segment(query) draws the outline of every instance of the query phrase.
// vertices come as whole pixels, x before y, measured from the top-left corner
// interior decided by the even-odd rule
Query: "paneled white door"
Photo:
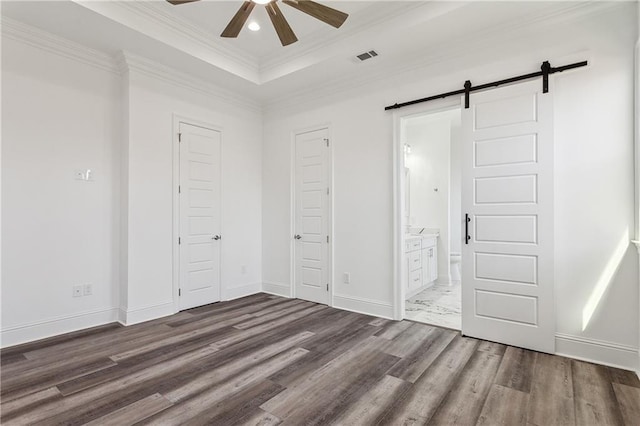
[[[220,301],[220,280],[221,222],[220,218],[221,154],[221,132],[180,122],[179,127],[180,138],[179,161],[180,178],[179,201],[180,228],[179,243],[180,269],[179,278],[180,310]]]
[[[328,266],[329,248],[328,218],[329,212],[329,181],[328,177],[329,167],[328,130],[323,129],[295,135],[295,236],[295,297],[319,303],[328,304],[329,278]]]
[[[462,271],[462,330],[465,335],[553,354],[555,346],[555,325],[553,260],[553,118],[551,93],[542,94],[541,81],[533,81],[487,91],[471,94],[470,108],[462,110],[463,139],[463,167],[462,198],[463,214],[468,215],[466,237],[463,228]]]

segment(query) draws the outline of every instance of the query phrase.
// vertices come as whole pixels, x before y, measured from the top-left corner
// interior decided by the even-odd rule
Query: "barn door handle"
[[[297,240],[300,240],[302,237],[300,235],[296,235],[293,237]]]
[[[470,239],[469,232],[469,223],[471,219],[470,219],[468,214],[465,214],[465,244],[468,244]]]
[[[220,235],[216,235],[211,239],[215,240],[216,240],[216,241],[221,239],[221,236]]]

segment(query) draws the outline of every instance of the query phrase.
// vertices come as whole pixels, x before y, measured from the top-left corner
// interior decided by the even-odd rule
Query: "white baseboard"
[[[439,275],[436,281],[437,284],[442,285],[451,285],[452,282],[451,279],[450,275]]]
[[[88,328],[115,322],[118,320],[118,308],[107,308],[98,310],[57,317],[21,325],[7,327],[0,332],[0,347],[4,348],[16,345]]]
[[[262,283],[253,283],[237,287],[223,289],[222,300],[226,301],[235,299],[247,296],[258,293],[262,291]]]
[[[262,282],[262,291],[266,293],[286,297],[291,297],[291,289],[289,285],[277,283],[269,282]]]
[[[393,308],[392,304],[369,299],[355,297],[343,295],[333,295],[333,307],[336,308],[369,315],[391,319],[393,318]]]
[[[556,333],[556,354],[580,360],[638,372],[640,366],[638,364],[638,348],[604,341],[576,336],[560,333]]]
[[[436,284],[435,280],[431,282],[416,289],[407,291],[405,294],[405,299],[409,299],[421,292],[436,285]]]
[[[127,326],[155,319],[172,315],[174,314],[174,303],[172,301],[162,303],[139,308],[120,310],[120,316],[119,320],[122,324]]]

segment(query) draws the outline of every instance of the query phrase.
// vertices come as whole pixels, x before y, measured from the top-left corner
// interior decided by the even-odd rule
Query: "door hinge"
[[[178,242],[179,246],[181,243],[181,239],[179,236]]]
[[[326,192],[328,196],[329,194],[329,187],[327,187],[327,191]]]
[[[329,147],[329,140],[330,139],[326,138],[324,140],[326,144],[327,147]]]
[[[178,189],[179,189],[178,193],[181,193],[181,185],[179,185]]]
[[[329,285],[327,282],[326,287],[326,291],[329,291]]]
[[[329,237],[327,234],[326,238],[326,242],[329,243]]]
[[[180,297],[181,295],[181,289],[179,289],[178,294]]]
[[[178,133],[178,142],[181,142],[181,133]]]

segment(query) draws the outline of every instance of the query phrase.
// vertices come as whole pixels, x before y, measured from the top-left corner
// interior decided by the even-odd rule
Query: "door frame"
[[[172,118],[172,191],[172,276],[173,312],[176,313],[180,312],[180,302],[178,293],[180,285],[180,247],[178,242],[180,227],[180,205],[178,193],[180,182],[180,149],[178,136],[181,123],[216,131],[220,133],[220,225],[220,233],[224,236],[223,229],[223,210],[222,201],[224,197],[223,172],[223,153],[224,133],[222,127],[209,122],[184,115],[173,113]],[[222,254],[223,242],[221,239],[220,244],[221,248],[220,253],[219,278],[220,285],[219,292],[219,298],[222,302],[223,291],[222,286]]]
[[[290,152],[290,237],[290,292],[289,297],[296,298],[296,245],[293,237],[296,231],[296,198],[295,194],[296,182],[296,137],[297,135],[326,129],[329,141],[328,154],[327,175],[329,191],[327,206],[328,213],[327,220],[327,230],[329,237],[327,261],[327,273],[329,289],[327,297],[327,305],[333,308],[334,304],[333,266],[334,264],[334,234],[333,229],[334,213],[333,204],[334,206],[333,149],[333,141],[331,129],[331,123],[325,123],[312,126],[298,128],[291,131]]]
[[[406,279],[403,264],[405,237],[404,229],[406,226],[404,214],[405,198],[404,148],[402,138],[402,122],[406,119],[446,111],[463,107],[460,97],[452,97],[434,101],[428,104],[418,105],[394,111],[393,116],[393,220],[393,319],[399,321],[405,319],[405,290],[402,284]]]

